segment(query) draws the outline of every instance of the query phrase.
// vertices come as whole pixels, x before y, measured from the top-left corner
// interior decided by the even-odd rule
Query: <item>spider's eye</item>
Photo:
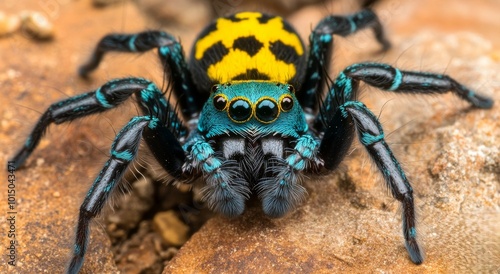
[[[236,122],[245,122],[251,118],[252,113],[252,109],[251,105],[249,101],[245,99],[236,99],[231,102],[229,106],[228,114],[231,119]]]
[[[213,99],[213,104],[216,109],[220,111],[223,111],[227,106],[227,100],[225,96],[221,95],[216,95]]]
[[[219,87],[218,85],[213,85],[211,89],[212,94],[213,93],[217,91],[218,91]]]
[[[294,93],[295,92],[295,88],[291,85],[287,85],[289,86],[287,88],[290,93]]]
[[[287,95],[283,97],[280,102],[280,106],[283,111],[288,111],[292,109],[293,105],[293,99],[289,96]]]
[[[279,113],[279,109],[275,101],[273,100],[268,99],[264,99],[262,100],[261,100],[257,103],[255,112],[256,118],[260,121],[264,123],[268,123],[272,122],[278,117]]]

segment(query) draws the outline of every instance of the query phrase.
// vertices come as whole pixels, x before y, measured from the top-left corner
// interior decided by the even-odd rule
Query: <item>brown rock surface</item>
[[[491,110],[473,110],[453,95],[426,97],[389,94],[367,87],[362,99],[376,113],[380,113],[389,142],[408,173],[414,187],[419,219],[420,239],[426,249],[426,260],[422,266],[414,266],[408,259],[402,240],[399,204],[388,195],[378,174],[361,147],[357,146],[342,168],[333,175],[308,182],[309,195],[305,204],[285,218],[277,220],[267,219],[254,204],[241,218],[233,220],[217,217],[209,221],[180,251],[163,272],[167,273],[232,272],[260,273],[279,272],[414,272],[492,273],[500,270],[500,165],[500,107],[500,40],[498,36],[500,7],[494,0],[466,1],[413,1],[387,0],[376,6],[394,47],[386,54],[376,54],[378,49],[369,31],[344,39],[337,38],[334,73],[350,63],[368,60],[384,62],[403,68],[443,72],[495,99],[496,106]],[[76,69],[88,56],[98,39],[108,32],[132,32],[151,27],[131,2],[103,9],[94,9],[89,1],[44,1],[25,0],[4,2],[0,8],[12,15],[28,8],[44,12],[55,27],[54,41],[42,43],[28,39],[19,33],[0,39],[0,80],[2,100],[8,104],[0,109],[0,158],[5,163],[24,141],[39,115],[53,102],[97,87],[108,79],[133,75],[145,77],[161,82],[161,73],[154,54],[109,56],[88,83],[76,77]],[[18,262],[16,267],[6,267],[6,256],[0,256],[0,273],[60,273],[65,266],[70,250],[79,206],[88,188],[105,160],[114,134],[137,110],[131,103],[111,113],[57,127],[53,126],[23,169],[16,171]],[[108,239],[99,223],[95,221],[83,273],[116,273]],[[322,4],[303,8],[289,17],[304,38],[319,19],[331,12],[349,12],[357,7],[347,1],[338,4]],[[120,260],[129,260],[133,274],[135,261],[142,261],[147,269],[158,271],[158,257],[142,259],[137,253],[153,248],[156,235],[145,234],[147,238],[123,254]],[[198,30],[168,30],[181,38],[187,51]],[[0,214],[0,230],[7,231],[6,214]],[[0,247],[4,247],[8,239],[2,235]],[[0,174],[3,181],[8,177],[3,168]],[[3,205],[0,212],[8,211]],[[0,197],[5,202],[5,192]]]

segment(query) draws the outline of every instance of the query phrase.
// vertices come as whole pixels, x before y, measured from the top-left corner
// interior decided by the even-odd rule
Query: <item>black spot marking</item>
[[[299,56],[294,47],[285,44],[279,40],[275,42],[271,42],[269,47],[270,51],[274,54],[277,60],[279,60],[283,61],[288,64],[293,63],[299,58]]]
[[[258,18],[259,23],[261,24],[265,24],[270,20],[274,18],[276,18],[276,16],[274,16],[266,14],[262,14],[261,17]]]
[[[225,18],[233,22],[240,22],[246,20],[248,20],[248,18],[237,18],[235,13],[234,15],[233,13],[233,15],[226,17]]]
[[[231,79],[233,80],[270,80],[270,77],[266,74],[260,72],[256,69],[247,69],[246,73],[243,73],[236,76]]]
[[[287,22],[282,20],[283,26],[283,30],[284,30],[292,34],[294,34],[298,36],[297,33],[293,27],[288,23]]]
[[[206,70],[210,65],[215,64],[221,61],[229,52],[229,50],[225,47],[221,41],[218,42],[210,47],[204,52],[202,57],[200,60],[201,66]]]
[[[250,56],[254,56],[263,46],[263,44],[254,37],[256,36],[248,36],[246,37],[242,37],[235,39],[233,45],[233,49],[238,49],[247,52]]]

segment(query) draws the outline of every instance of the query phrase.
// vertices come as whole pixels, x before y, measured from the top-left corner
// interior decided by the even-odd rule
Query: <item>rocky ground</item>
[[[375,7],[393,44],[391,51],[382,54],[369,31],[346,38],[337,38],[332,76],[350,63],[369,60],[389,63],[401,68],[445,73],[486,95],[493,97],[496,105],[490,110],[474,110],[452,94],[428,97],[391,94],[366,87],[362,99],[380,118],[385,128],[387,139],[412,181],[418,211],[420,240],[426,251],[426,261],[420,267],[410,263],[402,240],[399,204],[391,198],[374,166],[361,146],[357,144],[342,167],[331,176],[312,179],[305,184],[309,194],[304,204],[285,218],[276,220],[265,217],[256,203],[242,217],[232,220],[210,214],[199,201],[199,192],[165,185],[165,176],[149,168],[147,158],[141,157],[127,177],[126,195],[115,195],[102,216],[92,224],[92,232],[83,273],[299,273],[373,272],[410,273],[497,273],[500,269],[500,125],[500,39],[498,35],[500,6],[495,0],[465,1],[419,1],[381,0]],[[148,78],[162,84],[162,74],[154,53],[138,55],[114,54],[106,57],[101,67],[87,81],[77,77],[76,68],[86,60],[98,39],[109,32],[134,32],[146,29],[165,29],[181,39],[185,49],[189,49],[196,35],[213,16],[244,9],[261,10],[285,15],[304,38],[321,18],[330,13],[349,13],[359,8],[353,1],[274,1],[272,5],[259,1],[156,1],[152,0],[114,1],[67,0],[61,1],[8,1],[0,4],[0,11],[7,16],[22,16],[28,10],[40,12],[54,27],[48,36],[43,21],[34,21],[35,33],[26,26],[0,37],[0,81],[3,106],[0,110],[0,158],[5,164],[21,145],[37,119],[50,103],[96,88],[109,79],[134,75]],[[71,250],[78,209],[92,181],[108,156],[109,146],[117,132],[138,110],[131,102],[112,112],[52,128],[23,168],[16,171],[16,267],[8,266],[4,247],[9,245],[8,230],[7,187],[2,187],[0,217],[1,241],[0,273],[60,273],[64,268]],[[2,169],[0,177],[6,183],[9,175]],[[3,27],[0,15],[0,35]]]

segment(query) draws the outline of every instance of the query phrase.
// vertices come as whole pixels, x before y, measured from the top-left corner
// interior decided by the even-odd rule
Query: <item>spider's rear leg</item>
[[[384,51],[391,47],[389,42],[386,38],[381,24],[376,14],[369,9],[364,9],[355,14],[344,16],[338,16],[332,15],[322,19],[310,35],[310,47],[305,80],[300,93],[297,94],[299,102],[306,112],[313,113],[317,110],[318,106],[317,102],[318,96],[322,94],[324,81],[330,65],[330,57],[333,50],[333,35],[348,36],[362,29],[371,28],[375,35],[376,40],[382,45]]]
[[[88,62],[80,67],[79,72],[80,76],[87,77],[89,73],[97,68],[105,54],[112,51],[125,52],[143,52],[157,48],[159,57],[165,71],[171,73],[169,81],[172,81],[174,93],[178,99],[182,114],[188,119],[199,113],[207,96],[198,93],[191,77],[191,73],[186,62],[181,44],[171,35],[165,32],[159,31],[146,31],[135,34],[110,34],[102,38],[96,47],[93,54]]]

